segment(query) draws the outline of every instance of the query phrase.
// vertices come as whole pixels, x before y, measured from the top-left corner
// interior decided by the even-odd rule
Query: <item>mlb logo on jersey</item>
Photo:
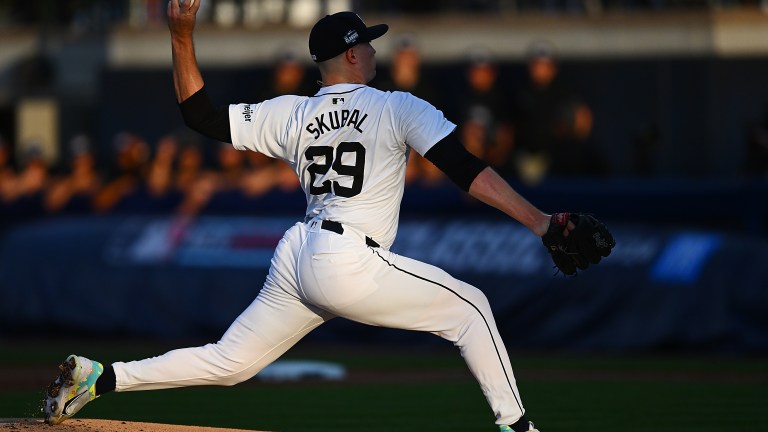
[[[343,105],[345,101],[345,99],[343,98],[332,98],[332,104],[337,105]]]
[[[345,42],[348,44],[354,44],[357,40],[359,36],[356,30],[350,30],[344,37]]]

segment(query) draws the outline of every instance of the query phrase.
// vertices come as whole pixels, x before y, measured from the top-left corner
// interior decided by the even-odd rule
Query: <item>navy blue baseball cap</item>
[[[333,58],[359,43],[369,42],[384,35],[388,30],[388,25],[380,24],[368,27],[356,13],[347,11],[325,16],[316,23],[310,32],[309,41],[309,48],[312,59],[316,62],[321,62]]]

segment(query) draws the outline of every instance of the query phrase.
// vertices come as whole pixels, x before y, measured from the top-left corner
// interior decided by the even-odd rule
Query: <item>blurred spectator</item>
[[[100,175],[95,169],[95,159],[91,149],[90,140],[84,135],[77,135],[69,142],[69,165],[68,172],[63,176],[53,180],[45,195],[45,209],[50,213],[85,214],[91,211],[91,201],[102,184]]]
[[[3,215],[2,220],[4,224],[9,224],[28,221],[43,215],[43,199],[49,179],[49,169],[42,157],[42,152],[39,147],[32,144],[25,147],[25,151],[22,157],[22,167],[16,176],[7,178],[8,182],[3,191]]]
[[[116,211],[143,214],[167,214],[173,212],[182,200],[182,193],[175,186],[175,179],[174,172],[176,156],[178,151],[178,139],[173,135],[162,136],[156,143],[152,157],[144,157],[144,149],[148,147],[142,139],[131,140],[130,149],[131,155],[124,156],[130,160],[129,165],[133,167],[122,175],[122,179],[133,184],[129,191],[121,197],[114,208]]]
[[[217,185],[218,189],[227,190],[239,188],[241,179],[245,173],[245,152],[235,149],[234,146],[228,143],[223,142],[219,144],[217,155]]]
[[[248,170],[241,180],[240,185],[242,191],[245,196],[249,198],[257,198],[271,191],[278,183],[278,177],[272,167],[279,161],[257,152],[247,151],[246,155],[248,162]],[[291,172],[295,178],[296,175],[291,168]]]
[[[211,172],[204,172],[194,179],[185,192],[182,200],[177,209],[177,213],[184,216],[194,216],[200,213],[213,197],[216,191],[216,178]]]
[[[119,202],[120,209],[124,211],[135,212],[143,214],[164,214],[173,212],[182,200],[182,193],[175,187],[174,168],[178,147],[178,139],[173,135],[168,134],[160,138],[155,146],[154,154],[146,167],[139,170],[138,175],[140,181],[137,187]]]
[[[245,151],[246,164],[249,171],[256,171],[272,163],[274,159],[264,154],[257,152],[249,151]]]
[[[178,154],[177,165],[174,180],[174,187],[183,194],[187,194],[194,185],[195,181],[203,174],[204,157],[197,142],[186,142],[181,145]]]
[[[275,98],[275,97],[288,94],[311,96],[316,93],[318,86],[309,82],[305,65],[299,61],[295,52],[289,49],[280,52],[278,56],[278,60],[272,72],[271,79],[268,86],[263,91],[261,95],[259,101]]]
[[[399,38],[395,44],[390,65],[387,76],[378,80],[378,88],[387,91],[399,91],[408,92],[422,99],[429,101],[435,101],[437,107],[442,106],[441,96],[432,84],[431,80],[425,78],[422,66],[422,57],[421,52],[417,46],[413,37],[408,34]]]
[[[178,143],[175,137],[171,135],[166,135],[158,141],[154,157],[150,163],[146,181],[146,185],[149,195],[156,198],[161,198],[166,196],[172,192],[174,188],[174,164],[178,149]]]
[[[547,176],[597,175],[605,173],[605,166],[598,152],[594,151],[589,140],[593,124],[592,111],[560,78],[554,47],[548,42],[540,41],[532,44],[528,55],[528,66],[529,82],[517,92],[514,116],[513,114],[515,151],[509,155],[499,169],[504,175],[517,175],[526,182],[535,184]]]
[[[272,168],[275,181],[274,187],[278,191],[284,193],[290,193],[299,190],[300,186],[300,180],[290,165],[284,161],[280,160],[275,160],[272,164]]]
[[[274,159],[260,153],[249,151],[245,153],[247,160],[247,170],[240,183],[241,191],[245,198],[257,200],[265,195],[275,192],[275,193],[290,196],[288,199],[294,199],[291,195],[300,190],[300,181],[293,169],[288,163],[281,160]]]
[[[185,215],[190,216],[206,211],[220,213],[236,213],[238,208],[242,206],[245,198],[241,186],[242,180],[246,174],[245,159],[244,152],[236,150],[230,143],[220,142],[216,151],[216,165],[214,169],[202,172],[195,181],[192,188],[188,190],[184,197],[180,212]]]
[[[149,154],[149,146],[143,138],[132,133],[122,132],[115,137],[114,146],[116,153],[116,171],[106,183],[96,196],[94,200],[94,209],[99,212],[108,212],[114,209],[124,200],[133,194],[137,193],[147,173]]]
[[[194,141],[188,141],[181,146],[178,157],[177,168],[174,181],[175,189],[181,194],[182,199],[177,208],[177,213],[188,216],[194,215],[200,212],[203,207],[208,203],[215,190],[215,186],[213,175],[204,169],[204,157],[198,142]]]
[[[48,167],[43,159],[41,149],[33,144],[27,147],[23,156],[23,169],[18,173],[13,191],[13,198],[16,200],[29,199],[37,201],[41,198],[47,184],[49,176],[49,172]]]
[[[444,186],[450,184],[444,173],[431,162],[414,151],[411,151],[409,157],[406,169],[406,185],[409,187],[419,186],[426,189]]]
[[[471,153],[487,161],[493,166],[497,166],[503,162],[512,144],[512,131],[509,123],[508,92],[503,86],[498,78],[499,73],[498,67],[488,51],[484,49],[475,49],[469,55],[470,63],[466,71],[466,88],[463,93],[458,99],[463,105],[458,118],[460,131],[463,143]]]

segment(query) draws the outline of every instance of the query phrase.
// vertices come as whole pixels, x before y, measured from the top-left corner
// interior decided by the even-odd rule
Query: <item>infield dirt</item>
[[[26,418],[28,419],[0,419],[0,431],[33,432],[52,432],[59,431],[82,432],[259,432],[250,430],[218,428],[151,423],[93,419],[72,419],[55,426],[46,425],[42,419]]]

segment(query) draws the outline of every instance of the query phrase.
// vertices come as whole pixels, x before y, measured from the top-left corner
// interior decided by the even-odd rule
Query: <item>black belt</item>
[[[340,223],[333,221],[323,220],[321,224],[321,228],[342,235],[344,232],[344,228]],[[366,236],[365,241],[366,245],[373,247],[381,247],[378,243],[370,237]]]

